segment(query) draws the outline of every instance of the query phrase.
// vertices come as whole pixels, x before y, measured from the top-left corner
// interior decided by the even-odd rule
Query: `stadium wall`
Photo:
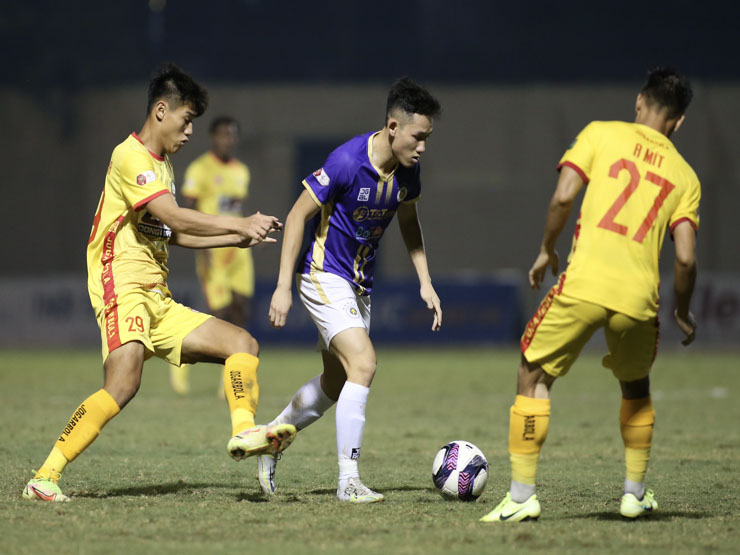
[[[433,275],[487,274],[503,268],[527,269],[540,240],[545,209],[556,180],[555,166],[565,148],[584,125],[594,119],[631,119],[635,90],[625,86],[552,86],[456,87],[430,85],[445,107],[422,162],[423,193],[420,207]],[[3,191],[6,228],[22,240],[5,242],[1,275],[15,276],[84,271],[86,241],[112,148],[130,132],[139,129],[144,117],[145,90],[143,86],[27,96],[13,89],[0,90],[6,125],[2,140]],[[252,193],[248,208],[285,217],[299,190],[300,177],[320,166],[329,148],[356,134],[382,126],[386,84],[373,86],[211,86],[211,105],[206,117],[196,123],[194,139],[173,160],[179,181],[188,163],[207,148],[208,119],[220,113],[233,113],[243,124],[243,139],[239,153],[252,169]],[[675,136],[676,144],[703,181],[702,222],[698,240],[701,268],[740,275],[740,263],[735,242],[735,208],[740,205],[740,166],[734,148],[740,141],[738,96],[740,85],[699,84],[684,127]],[[412,275],[396,226],[392,226],[383,242],[379,263],[379,274],[400,277]],[[275,277],[280,249],[268,247],[255,250],[259,277]],[[173,252],[171,266],[176,275],[193,271],[190,252]],[[564,232],[559,246],[562,253],[569,250],[570,230]]]

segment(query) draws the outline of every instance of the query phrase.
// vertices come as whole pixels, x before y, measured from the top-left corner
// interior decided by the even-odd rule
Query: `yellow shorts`
[[[658,317],[645,321],[641,321],[592,303],[561,295],[562,281],[551,289],[528,324],[521,338],[521,352],[528,362],[539,364],[549,375],[556,377],[566,374],[579,355],[583,347],[596,330],[603,327],[609,352],[602,360],[603,367],[611,369],[616,378],[622,381],[633,381],[646,377],[649,373],[657,352],[659,333]]]
[[[233,299],[232,293],[236,293],[246,297],[252,297],[254,293],[254,271],[252,255],[248,249],[232,248],[202,250],[196,253],[196,269],[203,288],[208,306],[211,311],[220,310],[230,305]]]
[[[104,310],[96,310],[102,337],[102,349],[103,361],[107,359],[108,354],[120,346],[131,341],[140,341],[147,350],[146,358],[156,356],[176,365],[181,365],[181,349],[184,338],[212,316],[196,311],[174,301],[168,289],[162,285],[152,290],[138,289],[127,291],[117,296],[112,305]]]

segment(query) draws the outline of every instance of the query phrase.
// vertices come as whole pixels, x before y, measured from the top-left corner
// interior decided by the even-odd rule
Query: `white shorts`
[[[296,274],[297,289],[301,300],[308,311],[319,332],[319,341],[318,346],[320,350],[329,350],[330,343],[334,336],[343,331],[350,328],[364,328],[368,334],[370,330],[371,310],[370,296],[364,296],[358,295],[352,285],[345,279],[333,274],[325,272],[316,272],[309,274]]]

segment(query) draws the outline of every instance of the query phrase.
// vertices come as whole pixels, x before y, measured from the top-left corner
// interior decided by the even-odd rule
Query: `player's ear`
[[[635,104],[635,112],[639,114],[640,111],[644,104],[644,98],[642,94],[643,93],[638,93]]]
[[[167,111],[168,107],[167,102],[163,100],[157,101],[153,110],[155,117],[159,122],[163,121]]]
[[[387,123],[387,127],[389,131],[390,136],[395,136],[399,126],[399,122],[396,118],[390,117]]]

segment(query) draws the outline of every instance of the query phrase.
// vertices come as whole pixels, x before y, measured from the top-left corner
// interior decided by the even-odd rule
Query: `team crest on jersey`
[[[345,306],[344,308],[346,312],[350,317],[355,318],[359,318],[360,316],[359,311],[355,303],[352,302],[348,302]]]
[[[326,173],[323,168],[321,168],[313,173],[314,176],[317,180],[320,185],[324,187],[328,186],[330,182],[330,177]]]
[[[136,182],[139,186],[143,186],[155,180],[156,180],[156,176],[153,170],[148,170],[144,172],[139,174],[136,178]]]
[[[397,195],[397,200],[398,202],[402,202],[406,197],[408,193],[408,191],[406,187],[403,186],[399,188]]]
[[[370,188],[360,188],[357,200],[361,202],[365,202],[369,201],[370,192]]]

